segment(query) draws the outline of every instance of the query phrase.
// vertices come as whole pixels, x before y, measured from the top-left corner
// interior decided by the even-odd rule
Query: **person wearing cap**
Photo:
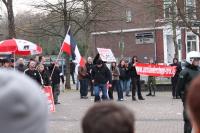
[[[1,83],[0,90],[0,132],[3,133],[47,133],[48,127],[48,112],[47,99],[40,89],[40,86],[34,82],[27,76],[21,73],[15,71],[5,70],[0,70],[0,85]]]
[[[109,69],[107,67],[103,62],[103,61],[99,59],[99,60],[96,61],[96,64],[92,70],[91,77],[92,77],[92,81],[94,85],[94,89],[95,97],[94,101],[96,102],[101,100],[100,96],[99,95],[101,89],[102,91],[102,98],[103,100],[107,100],[108,99],[107,92],[107,88],[106,88],[108,84],[111,84],[112,76],[111,78],[111,73]]]
[[[188,116],[188,114],[186,110],[186,104],[187,96],[186,98],[189,89],[188,88],[192,80],[200,74],[199,67],[200,53],[195,51],[193,51],[187,54],[185,69],[183,69],[180,73],[178,78],[177,89],[177,94],[181,97],[183,104],[183,110],[184,128],[184,133],[191,133],[192,129],[192,126]]]

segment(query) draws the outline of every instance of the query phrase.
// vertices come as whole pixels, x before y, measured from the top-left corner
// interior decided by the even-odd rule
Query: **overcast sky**
[[[33,7],[31,7],[32,4],[37,3],[37,4],[41,2],[43,0],[13,0],[13,6],[15,16],[17,13],[21,13],[25,11],[28,11],[33,10]],[[4,9],[6,9],[4,5],[5,4],[0,3],[1,8],[2,6],[2,12],[1,10],[0,14],[5,14],[6,10]],[[58,0],[48,0],[51,2],[55,2]]]

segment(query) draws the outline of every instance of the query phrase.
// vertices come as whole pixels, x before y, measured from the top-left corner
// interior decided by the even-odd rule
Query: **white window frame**
[[[199,40],[198,36],[191,32],[187,32],[186,35],[186,43],[185,41],[186,47],[186,55],[188,52],[188,36],[196,36],[196,46],[198,53],[199,51]]]

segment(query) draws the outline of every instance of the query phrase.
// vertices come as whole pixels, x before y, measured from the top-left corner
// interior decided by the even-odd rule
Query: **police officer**
[[[186,104],[185,104],[187,92],[188,92],[188,87],[191,82],[196,76],[200,74],[199,69],[200,52],[193,51],[187,54],[186,62],[187,60],[185,69],[183,69],[179,75],[177,86],[177,92],[180,97],[181,97],[183,103],[184,111],[183,109],[184,126],[184,133],[191,133],[192,127],[186,111]]]

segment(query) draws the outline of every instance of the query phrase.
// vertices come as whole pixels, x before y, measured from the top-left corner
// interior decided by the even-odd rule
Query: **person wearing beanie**
[[[1,68],[0,73],[0,85],[1,83],[0,90],[0,132],[3,133],[47,133],[48,111],[47,103],[47,99],[41,91],[40,88],[37,83],[32,80],[27,76],[21,73],[14,71],[9,71]]]

